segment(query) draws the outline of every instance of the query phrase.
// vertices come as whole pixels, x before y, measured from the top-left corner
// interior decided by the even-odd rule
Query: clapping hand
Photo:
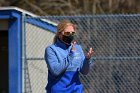
[[[90,48],[86,55],[86,59],[90,59],[91,57],[94,53],[93,49],[91,48]],[[71,52],[72,51],[76,51],[75,44],[76,46],[76,42],[75,40],[72,44]]]
[[[90,59],[91,57],[94,52],[92,48],[90,48],[86,55],[86,59]]]
[[[76,51],[75,44],[76,46],[76,42],[75,40],[72,44],[71,52],[72,51]]]

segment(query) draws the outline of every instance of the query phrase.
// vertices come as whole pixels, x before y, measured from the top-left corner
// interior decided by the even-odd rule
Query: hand
[[[86,55],[86,59],[90,59],[91,57],[94,52],[92,48],[91,47]]]
[[[75,44],[76,46],[76,42],[75,40],[72,44],[71,52],[72,51],[76,51]]]

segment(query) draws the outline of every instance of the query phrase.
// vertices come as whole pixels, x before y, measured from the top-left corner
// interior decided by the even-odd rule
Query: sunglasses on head
[[[62,32],[62,34],[66,36],[75,35],[77,33],[72,31],[70,32]]]

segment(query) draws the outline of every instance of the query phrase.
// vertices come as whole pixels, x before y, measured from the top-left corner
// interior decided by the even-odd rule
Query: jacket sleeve
[[[80,71],[83,75],[87,75],[88,74],[91,67],[91,64],[92,60],[90,59],[86,59],[82,49],[80,46],[83,58]]]
[[[59,60],[57,55],[55,51],[50,47],[48,47],[47,49],[46,47],[45,54],[45,60],[47,64],[48,68],[48,70],[51,70],[49,71],[53,74],[51,75],[57,76],[64,72],[64,70],[65,72],[67,68],[71,62],[72,59],[70,54],[65,58],[63,60]]]
[[[87,75],[88,74],[91,67],[90,63],[91,65],[91,61],[92,60],[88,59],[85,58],[82,65],[80,72],[84,75]]]

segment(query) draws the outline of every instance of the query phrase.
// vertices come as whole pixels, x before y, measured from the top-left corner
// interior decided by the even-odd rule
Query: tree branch
[[[23,1],[35,10],[37,10],[40,14],[45,15],[47,14],[40,8],[38,6],[31,3],[27,0],[25,0]]]

